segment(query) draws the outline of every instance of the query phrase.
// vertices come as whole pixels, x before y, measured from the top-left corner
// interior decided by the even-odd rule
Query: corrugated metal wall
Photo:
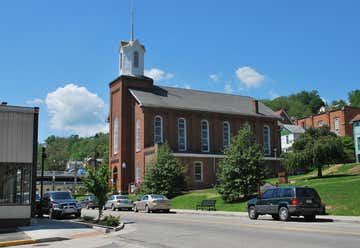
[[[28,111],[18,111],[4,110],[0,109],[0,162],[28,163],[32,163],[33,159],[33,138],[34,112]]]

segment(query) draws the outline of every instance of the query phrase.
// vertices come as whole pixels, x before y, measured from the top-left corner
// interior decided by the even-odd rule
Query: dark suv
[[[303,216],[307,220],[314,220],[316,216],[325,214],[325,207],[315,189],[308,187],[277,187],[266,190],[260,197],[249,200],[247,203],[248,214],[250,219],[257,219],[259,215],[263,215],[268,214],[272,215],[273,219],[285,221],[290,219],[291,216]]]
[[[41,210],[40,214],[48,214],[50,219],[64,216],[69,215],[74,215],[77,217],[81,217],[81,211],[82,207],[77,201],[77,200],[73,198],[70,192],[66,191],[50,191],[45,193],[43,198],[40,204]]]

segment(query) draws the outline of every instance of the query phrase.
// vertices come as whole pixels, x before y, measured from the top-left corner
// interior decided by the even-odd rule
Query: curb
[[[173,209],[173,213],[174,212],[178,214],[190,214],[197,215],[218,216],[230,216],[244,218],[244,217],[248,218],[248,213],[246,212],[234,212],[228,211],[230,212],[204,211],[187,210],[177,209]],[[355,217],[347,216],[342,217],[342,216],[321,215],[320,215],[316,217],[319,220],[330,220],[333,222],[351,223],[360,224],[360,217],[356,216]]]
[[[30,244],[34,244],[50,242],[54,242],[68,240],[68,238],[58,237],[51,237],[53,238],[35,239],[17,240],[8,241],[0,242],[0,247],[5,247],[21,245]]]
[[[115,227],[112,227],[101,225],[94,223],[89,223],[85,222],[77,221],[72,220],[71,222],[72,222],[85,225],[89,227],[96,227],[104,229],[104,233],[109,233],[113,231],[117,232],[118,231],[122,230],[125,226],[125,223],[123,222],[120,223],[119,226]]]

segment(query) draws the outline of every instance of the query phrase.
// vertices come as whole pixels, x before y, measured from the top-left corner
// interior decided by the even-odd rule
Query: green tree
[[[111,191],[112,190],[109,183],[109,179],[110,175],[108,167],[108,165],[104,163],[98,167],[96,168],[89,166],[86,169],[86,173],[82,180],[86,187],[89,193],[93,194],[97,199],[99,204],[98,221],[101,218],[103,209],[108,197],[107,196]]]
[[[348,93],[348,97],[350,104],[350,106],[356,107],[360,107],[360,90],[353,90]]]
[[[280,109],[284,109],[289,115],[289,116],[298,118],[318,113],[319,109],[325,104],[321,98],[316,90],[311,91],[302,91],[298,93],[287,96],[281,96],[272,100],[262,100],[263,103],[275,111]]]
[[[144,180],[141,185],[140,191],[145,194],[152,194],[150,193],[162,194],[170,198],[179,195],[186,187],[185,173],[185,169],[173,155],[167,143],[159,146],[155,161],[148,167]]]
[[[264,155],[260,146],[255,143],[255,139],[249,125],[246,125],[244,128],[240,129],[238,134],[233,138],[230,146],[224,152],[225,157],[219,162],[219,169],[217,190],[225,201],[230,202],[238,201],[242,198],[244,198],[257,191],[258,185],[261,184],[265,176],[265,172],[262,161]]]
[[[336,109],[341,108],[347,106],[347,104],[344,100],[340,99],[341,100],[333,100],[331,104],[333,109]]]
[[[354,141],[351,137],[347,136],[343,136],[342,138],[341,136],[341,141],[343,145],[344,149],[344,153],[345,159],[344,157],[344,162],[354,162],[355,160],[355,145]]]
[[[294,143],[292,147],[292,151],[285,155],[285,164],[288,169],[292,170],[302,168],[318,168],[318,177],[322,177],[322,169],[323,165],[325,165],[342,161],[344,157],[344,148],[340,138],[337,135],[330,131],[329,127],[325,125],[319,128],[312,128],[306,129],[305,133],[300,136]]]

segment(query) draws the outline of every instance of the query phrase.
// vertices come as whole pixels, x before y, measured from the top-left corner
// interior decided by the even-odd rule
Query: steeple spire
[[[134,41],[134,0],[131,0],[131,11],[130,16],[131,14],[131,21],[130,19],[131,26],[130,41]]]

